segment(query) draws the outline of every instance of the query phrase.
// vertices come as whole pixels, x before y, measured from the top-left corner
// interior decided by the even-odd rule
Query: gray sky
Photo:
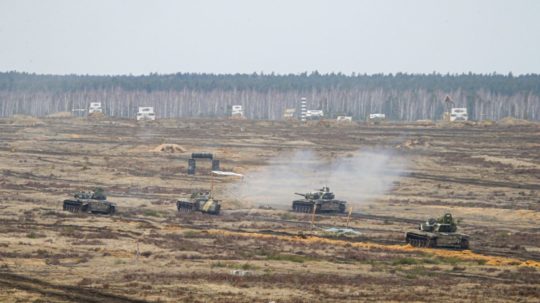
[[[471,71],[477,73],[540,73],[540,0],[425,0],[420,1],[390,0],[355,1],[351,0],[204,0],[182,1],[98,0],[79,1],[71,0],[0,0],[0,71],[14,70],[41,73],[66,74],[134,74],[187,72],[242,73],[260,72],[293,73],[317,70],[321,72],[393,73],[398,72],[420,73],[441,72],[459,73]]]

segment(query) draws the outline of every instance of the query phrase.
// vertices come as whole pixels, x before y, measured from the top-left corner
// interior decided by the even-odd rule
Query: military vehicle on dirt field
[[[315,213],[345,213],[347,201],[337,200],[335,199],[335,195],[330,191],[329,187],[325,186],[319,190],[305,194],[297,193],[294,194],[302,196],[305,198],[304,199],[294,200],[292,204],[292,208],[294,212],[312,213],[315,209]]]
[[[196,211],[209,214],[218,215],[220,212],[221,205],[219,200],[214,200],[210,192],[196,192],[191,195],[189,200],[178,200],[176,204],[178,212],[182,212],[184,213]]]
[[[104,194],[102,189],[98,188],[93,191],[83,192],[79,192],[75,193],[73,199],[68,199],[63,201],[63,210],[73,212],[75,213],[79,212],[107,214],[114,214],[116,211],[116,204],[108,201]]]
[[[406,232],[406,242],[417,247],[437,247],[452,248],[467,249],[469,246],[469,236],[457,232],[457,226],[450,213],[446,213],[444,216],[438,219],[430,219],[424,223],[420,224],[418,230],[410,230]]]

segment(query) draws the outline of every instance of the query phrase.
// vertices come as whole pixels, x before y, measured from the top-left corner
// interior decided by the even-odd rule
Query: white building
[[[370,114],[369,117],[370,120],[385,120],[385,114],[379,113],[373,113],[375,114]]]
[[[156,118],[155,114],[154,109],[153,107],[139,107],[138,110],[138,112],[136,116],[137,121],[144,120],[155,120]]]
[[[468,119],[467,108],[452,108],[451,111],[450,116],[450,120],[451,122],[458,121],[467,121]]]
[[[307,110],[306,113],[306,117],[308,120],[311,119],[319,119],[324,117],[324,113],[323,110]]]
[[[352,116],[337,116],[337,122],[348,122],[348,123],[352,122]]]
[[[286,108],[284,111],[283,118],[287,120],[293,119],[295,114],[296,110],[295,108]]]
[[[104,112],[102,110],[101,102],[91,102],[90,104],[88,113],[91,114],[96,113],[100,113]]]
[[[242,105],[232,105],[231,110],[231,117],[243,117],[244,115],[244,113]]]

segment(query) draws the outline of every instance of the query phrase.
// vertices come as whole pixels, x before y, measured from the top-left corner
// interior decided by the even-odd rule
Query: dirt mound
[[[496,123],[495,121],[491,120],[482,120],[477,123],[478,126],[482,126],[486,127],[495,125]]]
[[[105,115],[101,112],[93,112],[88,115],[88,118],[95,119],[100,119],[105,117]]]
[[[519,119],[512,117],[505,117],[498,121],[497,122],[498,125],[509,126],[518,126],[529,125],[533,124],[533,122],[521,119]]]
[[[72,117],[72,113],[68,112],[57,112],[55,113],[54,113],[47,115],[47,117],[52,118],[67,118]]]
[[[401,144],[396,146],[397,149],[405,148],[406,149],[413,149],[417,147],[423,147],[427,148],[431,146],[431,144],[424,139],[423,138],[420,138],[416,139],[411,139],[407,140]]]
[[[37,117],[22,115],[14,115],[9,119],[10,123],[14,125],[27,126],[35,126],[44,125],[45,123],[38,118]]]
[[[416,120],[414,123],[414,124],[422,126],[433,126],[436,124],[431,120],[426,119],[422,119],[420,120]]]
[[[183,147],[179,145],[175,144],[162,144],[150,151],[157,152],[177,153],[182,153],[186,152],[186,149]]]
[[[305,140],[291,140],[293,141],[288,141],[283,144],[290,145],[297,145],[301,146],[310,145],[315,145],[315,143]]]

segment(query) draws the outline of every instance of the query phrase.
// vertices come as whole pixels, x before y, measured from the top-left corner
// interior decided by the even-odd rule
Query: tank
[[[219,215],[221,206],[219,200],[214,200],[210,193],[211,192],[195,192],[190,196],[189,200],[177,200],[176,204],[178,212],[187,213],[196,211],[209,214],[215,215]]]
[[[411,230],[406,232],[406,242],[417,247],[448,248],[469,249],[469,236],[457,232],[457,226],[450,213],[446,213],[444,216],[438,219],[430,219],[424,223],[420,224],[418,230]]]
[[[335,199],[335,195],[330,191],[329,187],[326,186],[316,191],[304,194],[298,193],[294,193],[303,197],[305,199],[294,200],[292,203],[292,208],[294,212],[312,213],[315,207],[315,213],[345,213],[347,201],[337,200]]]
[[[104,194],[102,189],[96,189],[93,191],[83,192],[79,192],[75,193],[73,199],[68,199],[63,201],[63,210],[72,212],[76,213],[79,212],[83,212],[97,214],[114,214],[116,211],[116,204],[108,201]]]

